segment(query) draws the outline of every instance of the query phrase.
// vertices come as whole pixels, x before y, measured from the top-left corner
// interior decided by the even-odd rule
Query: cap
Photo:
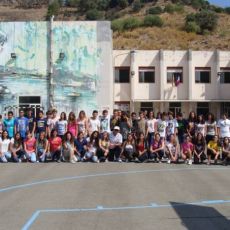
[[[116,130],[120,131],[120,127],[119,126],[115,126],[114,129],[115,130]]]

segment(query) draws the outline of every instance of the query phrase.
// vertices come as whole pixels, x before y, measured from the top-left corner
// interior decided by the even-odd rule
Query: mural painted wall
[[[49,100],[49,94],[53,94],[54,106],[60,111],[73,111],[78,112],[83,109],[89,114],[94,109],[112,108],[112,46],[110,24],[109,22],[53,22],[51,27],[52,29],[52,35],[50,38],[50,22],[0,22],[0,112],[2,113],[7,106],[14,105],[18,105],[20,96],[41,96],[41,105],[48,110]],[[53,83],[53,91],[49,92],[50,50],[52,50],[52,57],[53,69],[52,73]],[[11,53],[16,53],[17,59],[11,57]],[[60,53],[65,54],[60,59]]]
[[[95,109],[101,109],[104,107],[110,107],[112,98],[111,84],[112,80],[111,37],[110,24],[106,22],[54,22],[52,31],[53,31],[52,47],[53,51],[54,75],[54,103],[58,110],[62,110],[66,111],[73,110],[78,112],[82,109],[86,110],[87,113],[91,113]],[[60,53],[64,53],[64,60],[60,59]],[[64,103],[68,100],[68,104]]]
[[[47,23],[45,22],[0,22],[0,112],[2,113],[6,107],[13,106],[18,106],[19,100],[19,96],[41,96],[41,104],[47,107],[47,48],[48,44]],[[17,57],[12,59],[11,53],[15,53]]]

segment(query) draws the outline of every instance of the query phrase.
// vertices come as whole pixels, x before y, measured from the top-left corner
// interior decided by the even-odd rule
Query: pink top
[[[184,143],[182,144],[182,148],[183,152],[185,152],[189,150],[192,151],[193,149],[193,144],[189,142],[188,143]]]
[[[67,131],[71,132],[74,136],[75,137],[77,137],[78,130],[77,129],[77,123],[75,122],[73,123],[68,123],[67,127]]]
[[[24,142],[26,146],[27,151],[31,152],[35,152],[36,139],[33,137],[30,139],[26,139]]]

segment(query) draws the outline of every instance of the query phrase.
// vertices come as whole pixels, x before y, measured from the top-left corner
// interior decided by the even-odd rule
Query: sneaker
[[[61,163],[61,160],[59,159],[55,162],[60,163]]]
[[[71,158],[70,163],[75,164],[76,162],[73,158],[72,160]]]
[[[122,161],[120,157],[118,160],[119,163],[122,163]]]
[[[73,159],[75,162],[78,162],[78,160],[76,156],[74,154]]]
[[[192,165],[192,160],[189,160],[188,163],[188,165]]]
[[[170,159],[166,162],[169,164],[171,164],[171,160]]]

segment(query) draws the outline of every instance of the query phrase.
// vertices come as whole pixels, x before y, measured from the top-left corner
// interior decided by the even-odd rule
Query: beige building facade
[[[175,113],[182,112],[186,118],[190,111],[194,111],[198,114],[205,114],[209,111],[219,118],[222,112],[227,112],[230,116],[230,52],[226,51],[194,51],[190,50],[180,51],[158,50],[113,50],[114,79],[114,108],[125,110],[132,112],[138,112],[141,110],[152,110],[156,113],[165,111],[166,112],[171,111]]]

